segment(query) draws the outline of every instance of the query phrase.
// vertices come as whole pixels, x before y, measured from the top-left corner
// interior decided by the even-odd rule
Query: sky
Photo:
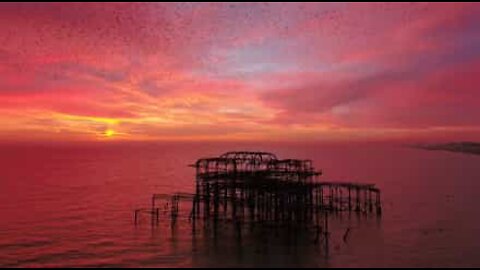
[[[247,140],[332,141],[417,139],[480,140],[480,3],[158,3],[0,3],[0,140],[31,141],[62,141]]]

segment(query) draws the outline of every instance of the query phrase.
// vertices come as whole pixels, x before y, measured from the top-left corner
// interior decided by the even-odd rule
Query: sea
[[[442,151],[429,151],[410,147],[397,143],[356,143],[288,142],[105,142],[90,143],[5,143],[0,146],[0,267],[287,267],[480,267],[480,156]],[[149,206],[152,193],[194,192],[195,172],[190,165],[200,158],[219,156],[226,151],[246,151],[269,151],[281,158],[311,159],[316,169],[324,173],[319,179],[327,181],[344,181],[376,184],[382,194],[382,216],[375,217],[347,213],[331,217],[328,251],[309,241],[278,241],[266,231],[237,242],[226,233],[214,239],[192,231],[188,220],[180,220],[175,228],[161,215],[159,224],[153,226],[148,217],[142,217],[136,225],[133,214],[135,209]]]

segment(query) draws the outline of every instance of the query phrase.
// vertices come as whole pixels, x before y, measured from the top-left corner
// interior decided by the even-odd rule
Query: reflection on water
[[[381,217],[372,218],[360,213],[340,213],[330,216],[329,220],[334,227],[329,238],[333,245],[326,244],[323,239],[316,238],[313,229],[303,226],[271,226],[259,224],[250,224],[240,227],[232,222],[219,223],[215,226],[214,221],[207,224],[197,224],[197,230],[193,231],[186,220],[179,226],[171,226],[170,220],[164,219],[152,226],[147,219],[137,225],[136,230],[151,231],[152,242],[161,243],[168,243],[171,250],[180,253],[191,253],[188,265],[196,267],[234,267],[238,266],[251,267],[329,267],[331,258],[330,252],[338,253],[349,246],[349,242],[368,241],[375,240],[381,227]]]
[[[193,265],[210,267],[219,266],[267,266],[272,267],[279,266],[326,266],[326,253],[325,246],[315,242],[314,234],[303,230],[305,228],[283,228],[258,226],[254,228],[244,228],[241,234],[243,236],[239,238],[233,224],[224,226],[218,231],[216,237],[209,237],[207,232],[202,237],[201,245],[196,245],[193,260]]]
[[[0,266],[123,266],[163,266],[335,266],[480,266],[480,261],[476,251],[480,248],[480,215],[476,206],[480,188],[479,157],[446,152],[435,152],[384,145],[264,145],[192,144],[123,145],[70,147],[66,146],[3,146],[0,157]],[[221,235],[213,241],[210,233],[199,230],[193,238],[189,221],[180,223],[173,232],[169,222],[160,221],[160,225],[152,227],[146,218],[138,226],[134,226],[132,210],[148,206],[151,193],[190,192],[194,190],[194,171],[186,166],[200,157],[214,155],[236,147],[240,149],[258,149],[274,152],[281,156],[290,156],[313,160],[317,167],[325,172],[326,179],[377,183],[382,192],[383,210],[381,221],[353,214],[331,217],[329,253],[327,258],[320,245],[312,244],[312,235],[289,238],[287,233],[277,233],[267,228],[256,228],[251,232],[242,232],[241,242],[236,238],[235,227],[227,224],[217,231]]]

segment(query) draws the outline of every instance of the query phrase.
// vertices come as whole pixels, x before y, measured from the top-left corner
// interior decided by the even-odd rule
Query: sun
[[[105,137],[111,137],[115,135],[115,131],[111,129],[106,129],[104,133]]]

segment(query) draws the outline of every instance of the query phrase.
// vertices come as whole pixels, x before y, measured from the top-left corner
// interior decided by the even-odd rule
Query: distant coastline
[[[426,150],[435,150],[455,152],[467,154],[480,155],[480,143],[474,142],[448,142],[450,143],[430,144],[417,144],[413,145],[413,147]]]

